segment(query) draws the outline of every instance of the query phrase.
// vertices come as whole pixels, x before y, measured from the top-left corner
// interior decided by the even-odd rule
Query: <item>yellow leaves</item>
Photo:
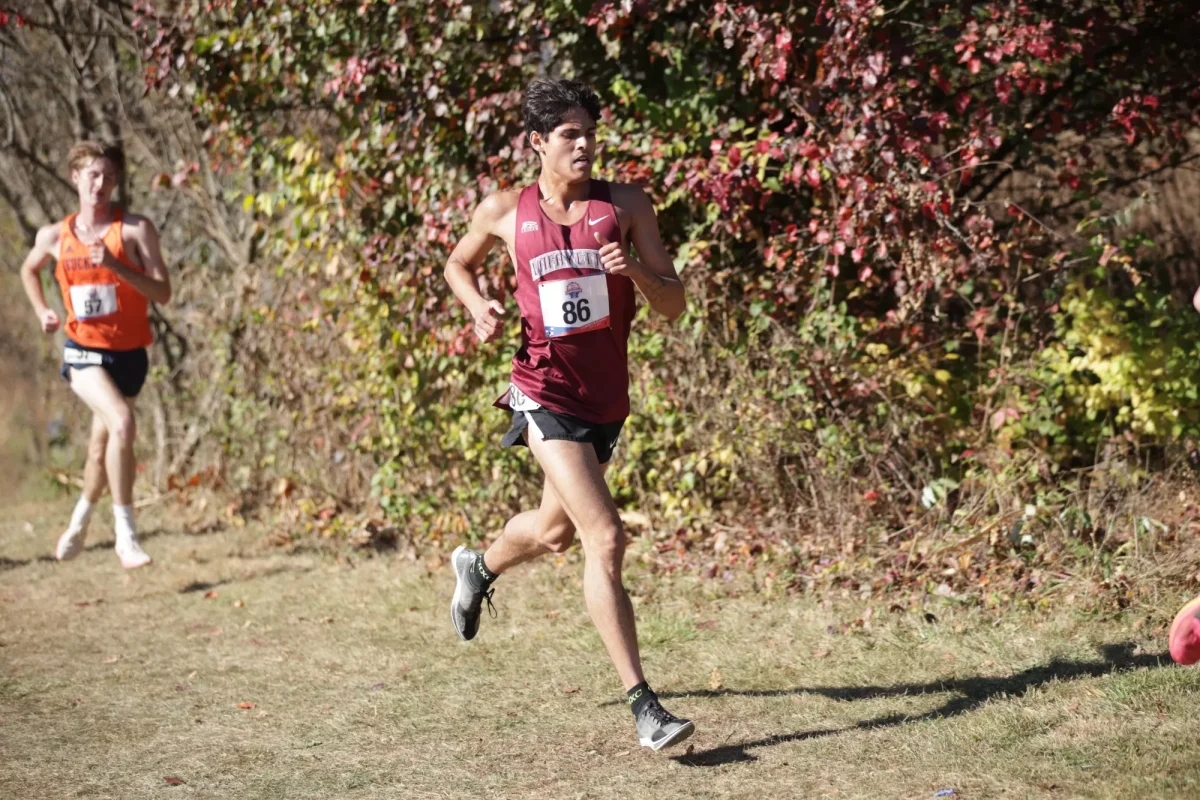
[[[1042,352],[1040,361],[1059,387],[1064,401],[1085,412],[1089,421],[1106,420],[1118,429],[1125,428],[1136,434],[1159,438],[1178,431],[1179,410],[1194,404],[1199,388],[1185,354],[1186,342],[1161,323],[1154,322],[1160,300],[1146,291],[1124,299],[1112,297],[1103,286],[1087,287],[1081,278],[1066,287],[1057,324],[1059,338]]]

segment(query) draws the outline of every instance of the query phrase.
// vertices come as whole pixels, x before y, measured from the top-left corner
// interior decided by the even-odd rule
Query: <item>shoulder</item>
[[[509,227],[504,223],[516,213],[520,195],[519,191],[498,191],[486,197],[476,208],[472,217],[472,230],[478,232],[485,232],[494,236],[502,236]]]
[[[634,214],[649,213],[653,214],[653,204],[643,188],[635,184],[609,182],[609,187],[613,204],[623,210]]]
[[[623,234],[631,234],[640,235],[644,232],[655,231],[658,224],[653,202],[642,187],[636,184],[618,183],[610,183],[610,199],[621,221]]]
[[[157,230],[152,221],[144,216],[132,213],[125,213],[122,219],[122,225],[123,233],[139,239],[148,236],[157,236]]]
[[[30,253],[30,257],[38,261],[48,256],[52,256],[57,259],[59,255],[59,250],[62,228],[62,222],[41,226],[36,233],[33,247]]]
[[[497,191],[489,195],[477,206],[475,213],[475,218],[484,221],[498,221],[516,209],[519,201],[520,192],[513,190]]]
[[[38,229],[35,238],[35,248],[46,251],[48,251],[58,246],[61,236],[62,226],[62,222],[58,222],[43,226]]]

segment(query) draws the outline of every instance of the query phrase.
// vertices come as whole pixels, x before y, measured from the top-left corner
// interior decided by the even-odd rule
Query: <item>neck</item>
[[[549,172],[543,171],[540,175],[538,181],[543,200],[549,205],[564,208],[569,208],[571,204],[587,200],[589,194],[590,178],[582,181],[572,183],[561,177]]]
[[[84,204],[80,209],[77,220],[90,228],[94,228],[106,225],[112,222],[114,215],[112,204],[100,204],[96,205]]]

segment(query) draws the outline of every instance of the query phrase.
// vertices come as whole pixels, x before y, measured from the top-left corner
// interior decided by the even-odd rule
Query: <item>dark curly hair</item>
[[[532,82],[525,91],[522,106],[522,113],[527,141],[530,134],[535,131],[544,136],[559,126],[567,114],[574,108],[582,108],[594,121],[598,121],[602,110],[601,100],[592,88],[580,82],[564,80],[539,79]]]

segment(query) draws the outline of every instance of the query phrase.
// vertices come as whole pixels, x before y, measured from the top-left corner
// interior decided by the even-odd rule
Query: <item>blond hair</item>
[[[107,159],[115,166],[118,174],[123,173],[125,165],[124,153],[121,147],[117,144],[102,140],[84,140],[78,142],[70,149],[67,159],[69,168],[73,171],[84,168],[92,161],[99,158]]]

